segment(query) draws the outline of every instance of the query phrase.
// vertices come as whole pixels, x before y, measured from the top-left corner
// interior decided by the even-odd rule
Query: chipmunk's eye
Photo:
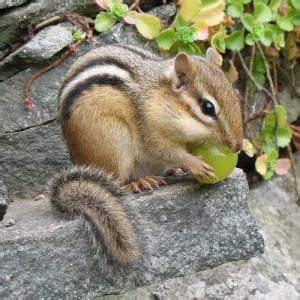
[[[201,105],[201,109],[204,114],[212,117],[215,117],[216,115],[215,107],[214,107],[213,103],[207,100],[203,100],[202,104]]]

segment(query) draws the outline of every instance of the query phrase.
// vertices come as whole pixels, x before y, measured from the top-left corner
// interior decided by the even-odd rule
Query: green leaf
[[[300,11],[300,1],[298,0],[291,0],[291,3],[296,10],[296,11]]]
[[[292,131],[287,127],[281,127],[283,128],[278,128],[277,133],[277,143],[279,147],[285,147],[289,145],[291,141],[292,135]]]
[[[265,84],[265,77],[264,73],[258,72],[254,71],[256,72],[253,72],[253,75],[256,81],[262,86]]]
[[[253,33],[248,33],[250,34],[247,34],[245,41],[247,45],[253,46],[255,43],[257,39]]]
[[[271,0],[269,4],[269,8],[275,13],[277,12],[282,2],[282,0]]]
[[[274,171],[279,154],[277,150],[274,150],[267,154],[267,171],[265,175],[266,176],[263,176],[265,180],[267,180],[271,178],[274,175]]]
[[[180,30],[185,28],[188,27],[188,22],[187,22],[178,14],[175,19],[175,23],[176,25],[175,27],[177,31],[181,31]]]
[[[179,42],[178,45],[178,52],[184,52],[188,54],[192,55],[196,53],[196,51],[192,44],[193,43],[185,43]]]
[[[259,37],[263,36],[264,32],[265,29],[263,24],[254,24],[253,28],[253,32],[252,32],[256,38],[261,38]]]
[[[159,47],[160,48],[166,50],[170,50],[170,49],[176,41],[177,39],[177,33],[172,28],[168,28],[160,32],[160,33],[156,38],[156,42]]]
[[[243,29],[239,30],[238,30],[231,33],[229,37],[225,40],[226,46],[226,48],[232,51],[241,51],[244,47],[244,34],[245,30]]]
[[[289,144],[291,140],[292,134],[291,130],[286,126],[287,120],[287,114],[285,108],[281,105],[277,105],[275,111],[276,109],[276,115],[274,111],[270,112],[265,119],[263,124],[262,133],[265,145],[264,146],[264,151],[266,152],[271,148],[270,144],[273,143],[275,148],[275,133],[277,140],[277,145],[280,147],[285,147]]]
[[[278,50],[280,50],[280,49],[285,47],[285,42],[284,33],[282,33],[276,37],[274,41],[275,48]]]
[[[96,31],[100,32],[104,32],[111,28],[116,22],[112,17],[113,16],[109,13],[105,12],[101,12],[101,13],[97,15],[94,23],[94,27]]]
[[[272,12],[270,8],[264,3],[258,3],[255,7],[253,16],[254,18],[254,22],[257,23],[266,23],[271,21],[272,19]]]
[[[269,141],[264,141],[263,145],[263,149],[264,153],[269,153],[273,151],[274,150],[276,150],[275,140],[267,140]]]
[[[295,17],[293,19],[293,24],[296,26],[300,26],[300,14],[299,14],[295,15]]]
[[[277,117],[278,123],[278,127],[282,127],[286,126],[287,120],[287,113],[285,107],[282,105],[277,105],[276,108]]]
[[[242,0],[243,5],[244,4],[248,4],[252,2],[252,0]]]
[[[266,73],[266,69],[265,65],[263,61],[259,55],[255,55],[253,64],[253,68],[256,72],[263,73],[263,74]]]
[[[227,29],[223,28],[222,29],[213,35],[211,39],[211,43],[212,47],[216,49],[220,52],[225,52],[225,46],[226,48],[225,39],[227,35],[226,30]]]
[[[111,14],[112,12],[112,18],[115,20],[119,20],[123,18],[129,9],[127,5],[125,4],[114,4],[110,9]]]
[[[218,2],[218,0],[202,0],[201,2],[202,6],[204,6],[214,4]]]
[[[282,29],[280,29],[277,25],[273,24],[266,24],[265,26],[266,30],[270,30],[272,32],[273,38],[274,39],[279,36],[279,35],[283,33]]]
[[[192,43],[191,43],[195,50],[195,54],[200,55],[202,55],[203,56],[205,52],[206,49],[205,48],[202,42],[200,45],[199,45],[194,42]]]
[[[235,1],[230,5],[228,6],[227,11],[229,15],[235,18],[238,18],[242,16],[244,12],[244,8],[243,3],[239,2],[240,1]]]
[[[281,29],[285,31],[292,31],[294,27],[294,26],[291,19],[286,18],[288,17],[277,16],[276,22]]]
[[[270,46],[273,40],[273,36],[272,31],[266,29],[263,34],[259,39],[265,47],[266,46]]]
[[[155,16],[150,14],[142,13],[140,13],[139,16],[138,20],[136,24],[137,29],[142,36],[148,39],[152,39],[156,37],[159,33],[161,29],[161,23],[159,19]]]
[[[181,0],[180,5],[180,14],[183,19],[187,22],[193,21],[191,20],[196,17],[201,10],[202,6],[201,0]]]
[[[73,33],[72,37],[74,41],[80,41],[81,40],[84,33],[80,31],[77,31]]]
[[[254,31],[253,30],[254,22],[253,16],[249,14],[245,14],[241,19],[241,21],[245,28],[250,32]]]
[[[192,42],[196,40],[197,38],[197,31],[195,27],[191,26],[189,27],[187,27],[180,30],[178,35],[178,39],[184,43]]]

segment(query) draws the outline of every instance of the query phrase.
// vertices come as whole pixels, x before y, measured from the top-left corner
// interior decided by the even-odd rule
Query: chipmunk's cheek
[[[185,118],[181,118],[179,122],[177,124],[177,130],[175,136],[172,137],[176,139],[177,140],[183,142],[197,142],[201,140],[205,139],[211,135],[210,131],[208,130],[206,126],[205,126],[197,120],[189,116]]]

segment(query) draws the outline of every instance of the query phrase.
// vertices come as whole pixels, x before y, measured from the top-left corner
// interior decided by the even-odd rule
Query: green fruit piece
[[[202,180],[194,176],[196,179],[202,183],[206,183],[208,184],[212,183],[216,183],[228,177],[236,166],[238,159],[238,154],[232,152],[226,147],[222,147],[210,144],[203,144],[194,149],[192,153],[197,156],[201,156],[204,162],[205,162],[214,168],[217,179],[211,182],[206,180]]]

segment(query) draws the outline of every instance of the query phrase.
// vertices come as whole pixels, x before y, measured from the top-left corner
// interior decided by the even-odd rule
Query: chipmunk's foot
[[[162,176],[148,176],[135,182],[132,182],[124,186],[123,189],[128,192],[131,192],[140,193],[145,190],[151,191],[151,192],[155,189],[159,189],[161,185],[167,185],[167,183],[164,177]]]

